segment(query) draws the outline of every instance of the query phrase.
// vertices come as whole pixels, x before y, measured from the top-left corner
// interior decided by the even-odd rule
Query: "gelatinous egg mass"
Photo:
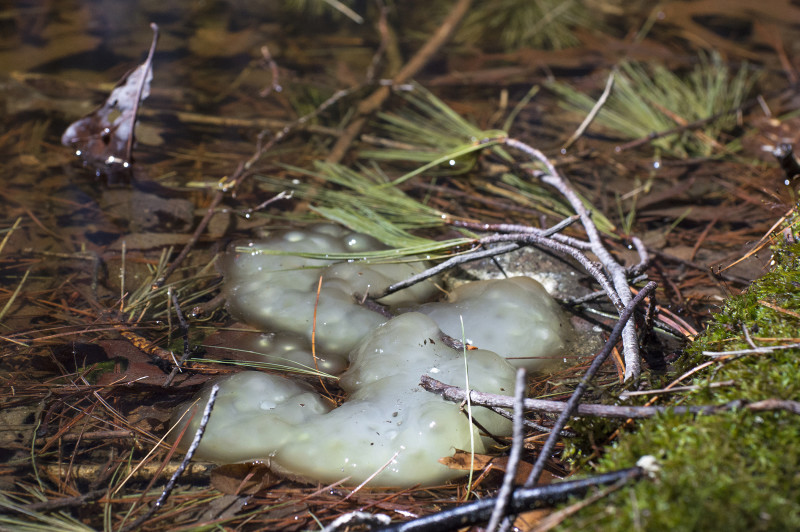
[[[563,316],[561,310],[539,282],[526,277],[513,277],[508,279],[478,281],[460,285],[449,294],[447,302],[425,304],[418,309],[432,318],[445,333],[457,339],[462,339],[462,331],[467,344],[491,350],[507,358],[512,365],[532,371],[541,370],[554,363],[563,353],[573,335],[573,328]]]
[[[312,253],[330,254],[385,249],[382,244],[369,236],[356,233],[332,224],[318,224],[306,230],[293,230],[281,232],[259,242],[239,243],[234,248],[247,248],[246,252],[232,250],[223,258],[224,292],[231,313],[239,319],[268,332],[291,332],[305,336],[309,341],[314,328],[317,351],[333,355],[345,355],[373,328],[387,320],[384,316],[358,304],[356,298],[383,291],[390,284],[424,270],[426,266],[419,262],[395,264],[371,264],[363,261],[336,263],[332,260],[312,259],[295,255],[272,254],[267,252]],[[406,305],[429,299],[436,293],[435,285],[429,280],[380,300],[386,305]],[[320,275],[322,283],[317,302],[317,291]],[[313,322],[316,306],[316,328]]]
[[[458,406],[418,387],[420,376],[433,367],[437,368],[436,378],[457,386],[465,386],[464,354],[440,341],[441,331],[431,319],[421,313],[408,313],[397,317],[372,331],[350,355],[351,366],[341,377],[340,385],[350,396],[339,408],[329,410],[329,404],[307,388],[282,377],[255,372],[242,372],[221,380],[219,395],[196,457],[220,462],[265,461],[275,470],[323,482],[333,482],[348,477],[351,484],[360,483],[380,470],[370,485],[403,486],[438,483],[464,475],[462,471],[452,470],[437,462],[439,458],[452,455],[456,449],[470,449],[470,432],[475,441],[475,452],[484,453],[487,445]],[[471,388],[487,392],[503,394],[513,393],[514,370],[503,358],[489,351],[473,350],[467,352]],[[511,426],[506,419],[484,408],[474,407],[472,416],[495,435],[507,435]],[[196,409],[187,433],[194,433],[209,392],[205,391],[194,402],[179,408],[178,418],[188,409]]]
[[[431,485],[462,476],[464,472],[447,468],[438,461],[460,449],[483,453],[491,441],[470,425],[462,408],[420,388],[421,375],[428,375],[448,384],[465,387],[467,372],[471,389],[506,395],[513,394],[514,366],[541,369],[542,361],[560,356],[573,331],[540,283],[525,277],[469,283],[452,291],[447,302],[423,304],[439,292],[430,280],[378,301],[394,311],[416,306],[420,312],[407,312],[391,319],[360,304],[366,294],[375,293],[426,268],[423,263],[377,264],[362,261],[344,262],[273,253],[277,252],[330,254],[376,250],[384,247],[372,238],[326,223],[306,229],[279,232],[262,241],[240,245],[224,257],[224,292],[232,315],[266,332],[240,348],[263,354],[266,362],[317,368],[340,374],[339,383],[347,398],[338,408],[308,387],[284,377],[254,372],[239,373],[220,380],[221,390],[197,456],[217,462],[265,461],[276,471],[327,483],[346,479],[352,485],[370,478],[371,486]],[[511,423],[500,415],[477,406],[471,410],[476,422],[496,436],[508,435]],[[187,439],[191,439],[210,391],[205,390],[192,402],[181,407],[174,418],[188,424]],[[474,350],[454,349],[442,339],[447,335],[479,347]],[[310,343],[314,329],[317,359],[311,355]]]

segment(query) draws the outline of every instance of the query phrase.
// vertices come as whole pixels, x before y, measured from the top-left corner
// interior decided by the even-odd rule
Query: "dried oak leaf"
[[[474,463],[471,453],[461,450],[457,450],[453,456],[440,458],[439,462],[445,465],[451,469],[481,471],[488,467],[492,468],[493,470],[505,473],[508,461],[508,456],[495,456],[479,454],[474,454]],[[518,465],[517,471],[515,477],[515,484],[519,485],[524,483],[533,466],[529,462],[521,461]],[[549,484],[552,480],[558,478],[545,470],[540,478],[539,485],[544,484]]]
[[[104,104],[93,112],[71,124],[62,135],[62,145],[74,147],[77,155],[87,167],[93,169],[98,177],[105,176],[112,182],[128,179],[130,172],[130,148],[133,143],[135,117],[139,101],[144,99],[149,95],[152,78],[151,62],[147,61],[126,74],[113,90]]]

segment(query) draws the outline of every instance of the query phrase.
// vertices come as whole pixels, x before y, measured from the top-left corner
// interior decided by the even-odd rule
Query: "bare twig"
[[[662,394],[677,393],[689,391],[693,391],[705,388],[713,388],[731,386],[735,385],[737,381],[731,380],[715,382],[713,382],[706,385],[697,385],[677,386],[670,388],[657,389],[653,390],[627,391],[620,393],[619,398],[621,400],[625,400],[631,397],[646,395],[655,395]]]
[[[279,81],[279,69],[277,64],[266,45],[263,45],[260,51],[265,65],[269,68],[271,75],[271,81],[269,86],[264,88],[259,94],[262,97],[266,97],[272,92],[282,92],[282,87]]]
[[[370,514],[366,512],[358,511],[354,511],[340,516],[325,527],[322,532],[336,532],[349,530],[353,527],[358,528],[362,526],[366,526],[370,529],[376,529],[388,525],[392,520],[384,514]]]
[[[548,531],[562,523],[565,519],[572,515],[623,487],[627,483],[627,479],[623,479],[571,505],[550,514],[540,521],[537,525],[531,532],[544,532]]]
[[[778,350],[795,349],[800,349],[800,343],[794,343],[785,345],[759,347],[748,349],[725,351],[703,351],[701,354],[712,357],[720,357],[734,355],[759,354],[767,354]]]
[[[455,220],[451,224],[457,227],[463,227],[483,231],[493,231],[501,233],[533,233],[542,236],[552,236],[554,240],[573,246],[579,249],[590,249],[591,245],[584,241],[558,233],[581,219],[578,215],[573,215],[563,220],[557,224],[547,229],[542,229],[519,224],[485,224]]]
[[[794,413],[800,412],[800,402],[777,399],[773,398],[752,403],[736,400],[719,405],[679,406],[629,406],[594,404],[580,404],[570,415],[575,416],[586,416],[631,419],[649,418],[662,413],[705,415],[712,414],[738,409],[746,409],[752,411],[775,410],[784,410]],[[466,390],[443,383],[428,376],[421,376],[420,386],[426,390],[439,395],[450,402],[461,403],[466,399]],[[471,401],[474,405],[487,407],[493,409],[512,408],[514,403],[512,397],[473,391],[469,395]],[[568,402],[536,399],[524,399],[524,409],[531,411],[562,414],[568,407]],[[669,391],[681,391],[674,388],[655,391],[663,393]],[[695,389],[700,387],[689,386],[684,388]],[[546,429],[550,432],[554,429]]]
[[[211,389],[201,420],[190,446],[185,456],[180,465],[170,478],[159,497],[147,512],[141,516],[132,523],[122,528],[120,532],[129,532],[136,529],[151,517],[156,511],[162,507],[170,495],[178,479],[187,467],[198,447],[205,431],[219,391],[219,384],[214,384]]]
[[[374,83],[380,65],[385,55],[390,58],[388,67],[391,69],[398,53],[398,45],[396,36],[388,21],[388,14],[389,8],[380,0],[378,3],[379,12],[378,19],[376,26],[381,38],[379,45],[373,56],[365,75],[365,79],[367,83]],[[395,74],[390,69],[390,75]],[[396,67],[394,68],[399,68],[399,60]]]
[[[164,382],[163,387],[169,387],[171,383],[180,371],[182,367],[191,355],[189,340],[189,328],[187,323],[181,310],[177,296],[174,292],[170,292],[172,301],[179,323],[179,325],[183,339],[183,353],[181,359],[177,362]]]
[[[497,496],[495,504],[486,530],[490,532],[497,530],[506,514],[506,510],[512,495],[514,483],[524,444],[524,427],[522,422],[524,415],[524,406],[523,401],[526,389],[526,372],[524,368],[517,369],[514,397],[514,404],[513,425],[512,444],[502,484]]]
[[[393,284],[389,286],[379,295],[374,296],[374,299],[379,299],[420,282],[459,265],[489,257],[493,257],[507,253],[519,249],[523,245],[516,243],[509,244],[492,247],[478,251],[474,251],[457,255],[424,271],[414,275],[402,281]]]
[[[758,349],[758,347],[753,341],[749,333],[748,327],[747,324],[743,323],[742,322],[741,326],[745,340],[749,346],[753,349]]]
[[[632,296],[625,268],[617,262],[603,244],[600,234],[583,202],[564,177],[560,175],[551,161],[540,151],[515,139],[507,138],[505,144],[526,154],[535,160],[541,162],[548,171],[544,173],[530,172],[539,177],[542,182],[553,187],[567,200],[579,216],[591,246],[591,250],[596,256],[608,274],[613,284],[613,290],[607,290],[609,296],[620,311],[631,302]],[[625,326],[622,332],[623,348],[625,363],[625,380],[638,379],[641,369],[637,339],[634,322],[630,321]],[[637,249],[640,249],[640,255],[646,255],[645,248],[637,243]]]
[[[470,252],[457,255],[420,273],[389,286],[379,295],[374,296],[374,299],[378,299],[413,285],[458,265],[489,257],[493,257],[520,249],[526,242],[527,236],[523,236],[516,239],[508,238],[512,243]],[[558,240],[562,244],[569,246],[578,247],[585,243],[573,238],[556,234],[578,220],[577,214],[564,220],[549,229],[540,229],[527,226],[506,224],[481,224],[459,221],[453,222],[454,226],[502,232],[514,232],[535,235],[541,237],[551,237],[554,241]],[[477,240],[480,245],[490,244],[492,236]]]
[[[518,234],[500,234],[494,235],[480,239],[479,242],[484,244],[491,243],[512,241],[517,242],[522,242],[549,249],[564,255],[570,256],[574,259],[590,274],[594,277],[604,290],[607,296],[617,309],[621,311],[624,306],[622,299],[615,287],[597,264],[592,261],[582,252],[572,246],[566,245],[549,238],[542,237],[533,233],[520,233]],[[630,297],[630,290],[628,287],[628,294]]]
[[[646,474],[645,469],[639,466],[578,480],[562,482],[530,488],[517,488],[512,495],[508,508],[511,513],[519,513],[566,500],[570,496],[583,494],[592,487],[614,484],[623,480],[629,481],[640,478]],[[414,520],[382,528],[382,532],[440,532],[459,529],[486,521],[489,517],[496,503],[495,498],[486,498]]]
[[[796,414],[800,414],[800,402],[797,401],[783,400],[773,398],[751,403],[744,406],[750,411],[757,411],[784,410]]]
[[[747,110],[759,103],[758,98],[753,98],[743,103],[737,107],[731,108],[708,117],[684,124],[674,128],[657,132],[652,132],[644,137],[626,143],[615,147],[615,152],[619,153],[623,151],[641,146],[658,139],[685,131],[697,129],[715,121],[733,114],[737,114]],[[768,96],[783,99],[794,91],[782,91],[777,94],[774,93]]]
[[[522,422],[525,427],[544,433],[548,433],[552,430],[548,427],[523,418]],[[508,419],[513,419],[513,413],[508,412],[506,408],[495,406],[486,406],[491,410],[500,415]],[[576,434],[568,430],[563,430],[561,434],[564,437],[574,437]],[[429,391],[435,391],[432,389],[425,388]],[[504,396],[496,396],[500,398]],[[438,382],[437,380],[432,382]]]
[[[84,494],[77,496],[52,499],[35,503],[28,504],[22,507],[27,512],[34,512],[49,511],[76,506],[80,506],[89,501],[101,497],[108,492],[107,488],[92,490]]]
[[[643,273],[647,268],[650,261],[649,251],[640,238],[633,236],[631,240],[639,257],[639,263],[628,269],[628,274],[632,276],[637,276]]]

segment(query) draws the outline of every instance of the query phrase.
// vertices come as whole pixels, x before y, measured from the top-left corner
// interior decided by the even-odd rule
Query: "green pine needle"
[[[457,35],[458,41],[484,46],[488,43],[497,43],[506,50],[513,50],[525,46],[548,49],[560,49],[580,44],[573,28],[596,26],[600,20],[593,11],[580,0],[493,0],[495,1],[478,3],[466,18]]]
[[[676,118],[688,123],[718,115],[724,115],[707,123],[700,132],[689,130],[653,140],[653,145],[678,157],[709,156],[719,149],[717,143],[721,133],[735,126],[735,110],[740,107],[758,79],[744,64],[735,74],[723,61],[717,52],[709,55],[700,55],[696,68],[682,77],[661,65],[651,66],[640,63],[622,63],[611,96],[599,112],[596,123],[626,138],[633,139],[644,138],[654,132],[668,131],[682,125]],[[586,113],[596,104],[592,98],[562,83],[553,83],[548,86],[566,100],[564,107]]]

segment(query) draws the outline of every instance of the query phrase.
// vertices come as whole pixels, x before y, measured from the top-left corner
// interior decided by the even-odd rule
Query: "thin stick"
[[[125,290],[126,274],[126,240],[123,239],[122,243],[121,252],[120,279],[120,305],[119,310],[120,314],[124,314],[124,303],[126,294]]]
[[[601,239],[599,232],[583,202],[565,178],[559,174],[554,165],[542,152],[524,143],[512,138],[506,138],[503,143],[524,153],[543,164],[547,168],[547,173],[530,172],[539,177],[542,182],[555,188],[562,196],[568,200],[572,207],[579,216],[591,246],[591,251],[597,256],[603,267],[608,273],[614,288],[608,294],[619,311],[624,307],[628,306],[632,299],[631,290],[628,282],[625,268],[617,262],[606,248]],[[638,379],[641,371],[638,344],[634,322],[628,322],[622,332],[623,348],[625,363],[625,380]]]
[[[800,412],[800,402],[782,400],[774,398],[752,403],[747,403],[741,400],[736,400],[720,405],[676,406],[628,406],[597,404],[581,404],[570,414],[575,417],[590,416],[594,417],[644,419],[666,412],[677,414],[709,415],[734,409],[746,409],[751,411],[774,410],[785,410],[795,413]],[[420,386],[430,392],[438,394],[447,400],[456,403],[462,403],[468,396],[465,389],[443,383],[428,376],[421,376]],[[474,405],[488,407],[492,409],[512,408],[514,403],[512,397],[473,391],[468,395]],[[535,399],[524,399],[525,410],[561,414],[567,410],[569,402]],[[675,390],[667,388],[656,392],[662,393]],[[698,387],[686,387],[691,390]],[[548,433],[554,429],[547,429]]]
[[[101,497],[109,491],[105,488],[92,490],[79,496],[57,498],[30,504],[21,507],[26,512],[34,512],[51,511],[76,506],[80,506],[87,502]]]
[[[9,299],[4,306],[0,312],[0,321],[4,318],[6,314],[13,305],[29,275],[32,268],[28,268],[24,274],[21,280],[17,286]]]
[[[580,138],[599,112],[600,110],[606,102],[611,92],[615,77],[615,71],[612,71],[607,80],[604,91],[582,123],[569,139],[561,146],[561,153],[565,154],[568,148],[579,138]]]
[[[538,523],[536,527],[529,532],[545,532],[550,530],[562,523],[565,519],[572,515],[623,487],[627,483],[628,479],[623,479],[567,507],[554,512],[548,515]]]
[[[380,42],[378,47],[374,53],[370,64],[365,73],[365,79],[367,83],[374,83],[376,74],[381,63],[390,46],[392,47],[392,52],[397,53],[397,41],[396,36],[389,26],[388,19],[388,7],[382,1],[378,1],[379,14],[376,27],[380,35]]]
[[[523,418],[523,425],[534,430],[545,433],[549,433],[551,429],[548,427]],[[502,416],[508,419],[513,419],[513,413],[510,413],[504,408],[496,406],[488,406],[489,409]],[[568,430],[564,430],[561,435],[564,437],[574,437],[575,433]],[[428,389],[426,386],[422,386],[429,391],[434,391],[436,390]],[[505,396],[497,396],[501,398]]]
[[[555,251],[561,254],[570,256],[582,265],[586,271],[596,279],[614,305],[621,310],[624,305],[617,291],[603,271],[583,253],[579,249],[533,232],[513,234],[495,234],[475,240],[475,244],[486,245],[512,241],[516,247],[502,246],[488,250],[480,251],[449,259],[443,263],[398,283],[390,285],[381,295],[375,297],[379,298],[409,286],[434,275],[452,266],[488,256],[492,256],[511,251],[518,248],[522,244],[530,244]],[[627,292],[630,296],[630,288]]]
[[[732,114],[736,114],[746,110],[758,104],[758,98],[753,98],[736,107],[726,110],[705,118],[701,119],[670,129],[657,132],[652,132],[643,137],[615,147],[617,153],[644,145],[654,140],[685,131],[699,128],[717,120]],[[778,98],[784,98],[790,93],[785,91],[778,94]]]
[[[500,234],[481,239],[481,243],[490,243],[508,241],[526,242],[541,247],[547,248],[572,257],[583,266],[585,270],[595,278],[604,290],[607,296],[617,309],[621,310],[624,306],[623,301],[608,278],[598,266],[598,265],[590,260],[585,254],[571,246],[565,245],[548,238],[542,238],[535,234],[518,234],[504,235]]]
[[[0,254],[3,250],[16,229],[18,228],[21,222],[22,218],[20,215],[15,221],[11,228],[8,229],[3,239],[0,243]]]
[[[619,400],[625,400],[631,397],[637,396],[676,393],[699,390],[705,388],[712,388],[732,386],[736,385],[736,381],[732,380],[725,381],[713,382],[705,386],[697,385],[677,386],[670,388],[636,391],[630,391],[622,392],[619,396]]]
[[[497,246],[482,250],[457,255],[424,271],[414,275],[402,281],[393,284],[387,287],[380,295],[374,296],[374,299],[379,299],[403,289],[411,286],[452,268],[458,265],[468,263],[488,257],[493,257],[517,250],[522,246],[517,243],[511,243],[505,245]]]
[[[647,473],[639,466],[583,479],[556,483],[532,488],[518,488],[514,491],[509,506],[509,511],[516,513],[527,511],[545,505],[551,505],[566,500],[569,496],[583,494],[592,487],[613,484],[624,479],[631,480],[640,478]],[[461,505],[454,508],[403,523],[381,528],[381,532],[440,532],[455,530],[486,521],[489,517],[496,502],[494,498],[488,498]]]
[[[493,257],[519,249],[523,245],[516,243],[493,247],[486,249],[457,255],[420,273],[389,286],[378,296],[373,299],[379,299],[441,273],[458,265],[489,257]],[[576,214],[545,230],[527,226],[504,224],[480,224],[460,221],[452,222],[454,226],[496,231],[507,231],[531,233],[545,237],[551,237],[555,240],[563,236],[556,234],[579,219]],[[563,242],[568,245],[573,244],[578,247],[585,243],[569,237],[563,237],[569,241]],[[478,241],[483,245],[482,239]]]
[[[323,0],[323,1],[349,18],[353,21],[359,24],[363,24],[364,20],[360,15],[344,3],[337,0]]]
[[[457,227],[463,227],[473,229],[480,231],[494,231],[502,233],[534,233],[543,236],[551,236],[555,239],[563,243],[568,244],[580,249],[590,249],[592,244],[572,237],[558,234],[558,233],[581,219],[578,215],[572,215],[550,228],[544,229],[518,224],[510,224],[506,223],[496,224],[486,224],[456,220],[452,221],[451,224]]]
[[[121,529],[121,532],[129,532],[136,529],[151,517],[156,511],[162,507],[170,495],[177,481],[188,465],[196,451],[202,438],[210,418],[211,413],[219,391],[219,384],[214,384],[212,388],[199,425],[192,442],[183,460],[170,479],[164,488],[161,495],[144,515],[140,516],[137,520]]]
[[[758,347],[754,348],[728,351],[703,351],[702,354],[711,357],[720,357],[734,355],[759,354],[768,354],[778,350],[795,349],[800,348],[800,343],[794,343],[785,345]]]
[[[495,505],[486,529],[489,532],[493,532],[498,529],[504,517],[513,492],[514,482],[524,446],[524,426],[522,422],[524,415],[524,402],[526,383],[526,372],[524,368],[519,368],[516,375],[516,380],[514,398],[512,445],[507,464],[503,482],[497,496]]]
[[[354,511],[340,516],[326,526],[322,532],[336,532],[350,530],[351,528],[358,529],[366,525],[368,530],[380,530],[382,527],[390,524],[391,520],[386,514],[372,514],[361,511]]]
[[[183,353],[181,358],[175,365],[166,379],[162,387],[169,387],[171,383],[180,371],[182,367],[191,355],[188,332],[189,334],[189,328],[187,323],[181,310],[177,296],[174,292],[171,292],[171,298],[179,323],[183,339]]]

